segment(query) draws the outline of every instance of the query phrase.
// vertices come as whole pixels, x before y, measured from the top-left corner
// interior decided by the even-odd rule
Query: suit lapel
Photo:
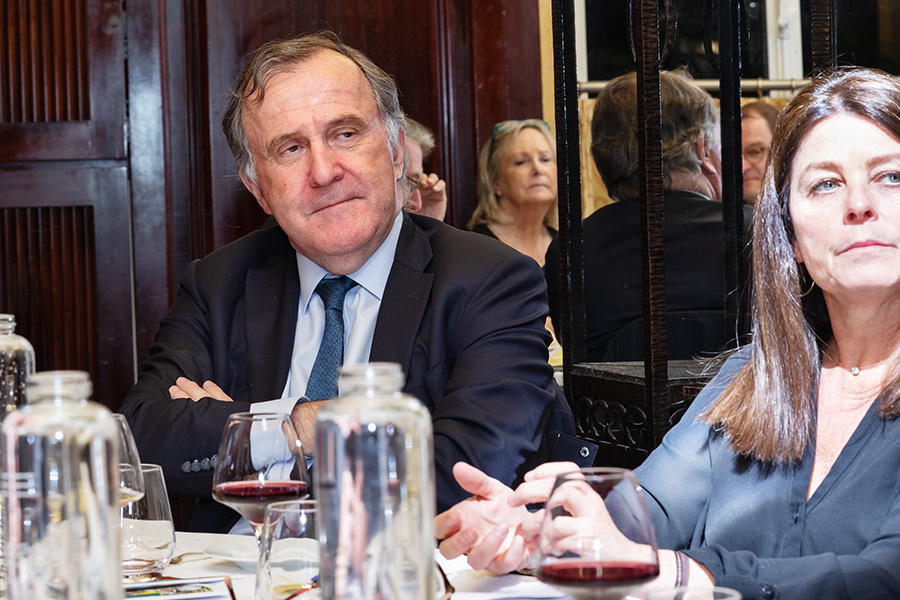
[[[295,333],[300,291],[295,251],[290,246],[288,251],[273,257],[268,267],[248,270],[245,295],[245,327],[247,343],[249,390],[251,402],[270,400],[281,396],[290,367]]]
[[[423,272],[433,257],[431,245],[427,234],[404,213],[404,218],[393,265],[387,281],[375,329],[369,360],[373,362],[380,361],[400,363],[405,373],[409,373],[410,362],[414,343],[431,293],[434,274]]]

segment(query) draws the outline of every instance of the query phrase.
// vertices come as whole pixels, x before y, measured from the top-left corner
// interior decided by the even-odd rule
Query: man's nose
[[[412,211],[419,211],[422,207],[422,198],[421,193],[417,188],[411,196],[408,203]]]
[[[316,187],[323,187],[328,185],[341,178],[343,174],[343,170],[340,166],[337,151],[331,148],[326,144],[312,144],[309,149],[308,155],[309,167],[309,181],[311,186]]]

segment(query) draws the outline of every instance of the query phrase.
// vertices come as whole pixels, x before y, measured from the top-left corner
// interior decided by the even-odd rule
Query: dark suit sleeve
[[[554,236],[545,256],[545,262],[543,271],[547,286],[547,293],[549,309],[549,315],[558,340],[561,334],[561,319],[559,301],[559,240],[558,236]]]
[[[438,307],[429,318],[445,320],[449,354],[424,376],[433,405],[438,510],[442,511],[470,495],[459,487],[452,476],[451,467],[458,461],[468,462],[508,485],[512,485],[540,445],[549,420],[565,422],[570,433],[575,429],[571,414],[553,378],[553,371],[548,362],[549,335],[544,326],[547,314],[545,283],[539,267],[533,260],[504,247],[498,260],[484,269],[468,268],[468,288],[464,294],[448,292],[441,283],[436,283],[433,300]]]
[[[138,382],[128,394],[120,412],[125,415],[133,431],[142,461],[162,465],[165,474],[168,492],[174,497],[208,497],[211,493],[212,470],[208,460],[216,454],[225,422],[230,414],[249,410],[249,401],[224,402],[206,398],[199,401],[170,399],[168,389],[181,375],[200,384],[208,379],[214,381],[230,394],[233,381],[221,374],[222,368],[217,368],[212,345],[229,345],[226,340],[213,339],[211,332],[222,328],[211,322],[209,307],[197,281],[197,261],[186,270],[175,302],[160,327],[148,357],[142,365]],[[186,461],[195,467],[190,473],[185,473],[181,467]],[[218,353],[227,354],[222,347]]]

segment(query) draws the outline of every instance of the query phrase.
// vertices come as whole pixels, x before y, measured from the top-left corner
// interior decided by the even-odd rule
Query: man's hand
[[[190,399],[196,402],[204,398],[212,398],[220,401],[229,402],[233,401],[218,385],[211,381],[205,381],[202,387],[196,383],[184,377],[179,377],[176,381],[174,385],[168,389],[171,399]]]
[[[290,415],[292,422],[300,440],[305,456],[314,456],[314,449],[315,419],[318,412],[324,405],[326,401],[309,401],[296,403]]]
[[[446,183],[437,174],[433,173],[422,178],[419,183],[419,189],[422,199],[422,205],[420,214],[434,218],[443,221],[446,213],[447,205]]]
[[[463,488],[475,495],[435,517],[434,526],[436,538],[443,540],[438,547],[445,558],[454,558],[462,554],[468,554],[468,562],[474,569],[485,569],[496,574],[508,573],[528,563],[533,555],[534,540],[526,538],[522,532],[522,525],[541,516],[531,514],[523,507],[512,507],[513,490],[471,466],[460,462],[453,467],[454,476]]]
[[[419,179],[418,187],[412,190],[412,194],[405,207],[408,212],[430,217],[443,221],[446,213],[447,203],[446,182],[433,173]]]

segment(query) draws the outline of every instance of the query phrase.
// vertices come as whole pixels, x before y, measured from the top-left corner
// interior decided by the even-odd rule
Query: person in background
[[[275,222],[188,265],[174,303],[161,325],[138,380],[121,409],[132,428],[143,460],[163,466],[170,495],[201,498],[189,526],[192,530],[226,532],[237,522],[237,514],[211,499],[212,469],[226,419],[238,411],[289,413],[308,457],[313,455],[314,417],[327,398],[335,397],[338,362],[324,372],[318,365],[338,353],[346,364],[380,361],[399,363],[407,375],[404,391],[420,399],[433,416],[437,508],[443,510],[467,495],[452,478],[452,464],[468,461],[508,484],[549,454],[551,430],[561,435],[574,433],[574,418],[547,362],[546,285],[535,262],[497,242],[400,209],[407,192],[404,164],[405,122],[393,79],[362,54],[326,32],[263,45],[236,79],[222,124],[244,184]]]
[[[721,199],[721,153],[718,110],[710,95],[693,84],[686,72],[679,70],[660,74],[665,225],[665,273],[669,360],[687,359],[723,349],[730,338],[725,326],[723,214]],[[585,331],[588,362],[643,361],[641,237],[638,165],[637,85],[634,72],[612,80],[597,97],[592,117],[592,156],[614,202],[595,211],[583,221]],[[549,245],[544,271],[547,280],[550,312],[555,331],[560,332],[558,240]],[[752,220],[752,209],[746,206],[743,220],[748,227]]]
[[[445,217],[447,208],[447,196],[446,183],[435,172],[425,176],[423,161],[429,157],[435,145],[434,137],[431,131],[419,122],[407,117],[407,131],[406,144],[408,156],[407,178],[411,191],[410,198],[405,202],[404,209],[408,212],[434,218],[443,221]]]
[[[774,106],[762,101],[755,101],[742,106],[742,152],[743,190],[744,202],[751,206],[755,205],[762,186],[762,178],[768,156],[779,111]]]
[[[844,68],[817,75],[786,107],[777,125],[753,227],[753,339],[750,345],[732,354],[677,424],[635,472],[651,511],[660,548],[660,576],[652,586],[672,587],[681,563],[682,579],[694,586],[722,586],[738,590],[745,600],[856,600],[900,597],[900,329],[900,112],[900,82],[885,72],[861,68]],[[470,565],[500,573],[528,564],[540,515],[527,512],[524,505],[546,499],[556,473],[573,470],[567,465],[543,465],[527,476],[515,493],[466,465],[455,466],[456,477],[475,496],[435,518],[442,553],[449,559],[466,552]]]
[[[492,136],[481,152],[477,185],[478,203],[467,228],[475,232],[496,238],[535,260],[539,265],[543,266],[547,249],[556,235],[558,216],[557,212],[558,190],[555,140],[547,124],[538,118],[519,121],[511,120],[498,123],[494,126]]]

